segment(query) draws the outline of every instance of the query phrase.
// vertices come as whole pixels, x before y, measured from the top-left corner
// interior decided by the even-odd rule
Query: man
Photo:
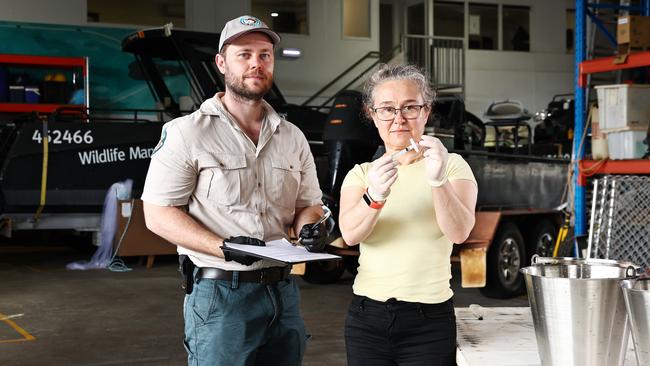
[[[257,18],[242,16],[227,23],[221,33],[216,64],[225,77],[226,90],[205,101],[196,112],[169,122],[164,127],[160,143],[153,154],[142,197],[147,228],[178,246],[178,253],[187,257],[182,266],[188,279],[184,305],[185,345],[190,365],[300,365],[304,353],[305,339],[304,325],[299,312],[299,295],[297,285],[289,276],[290,267],[278,267],[279,263],[234,253],[222,248],[223,240],[242,244],[263,245],[265,241],[286,237],[289,227],[299,234],[308,249],[322,249],[326,235],[322,226],[312,230],[309,224],[317,221],[323,213],[314,162],[304,135],[293,125],[282,119],[263,98],[273,84],[274,48],[281,38]]]

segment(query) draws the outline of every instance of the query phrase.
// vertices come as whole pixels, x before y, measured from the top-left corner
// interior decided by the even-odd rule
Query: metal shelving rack
[[[650,66],[650,51],[630,54],[625,62],[620,64],[613,63],[615,57],[609,57],[587,60],[585,43],[586,37],[586,20],[588,15],[598,29],[605,31],[608,39],[614,39],[606,30],[589,9],[607,8],[638,12],[645,16],[650,16],[650,0],[641,0],[639,6],[631,6],[611,4],[589,3],[585,0],[576,0],[575,49],[574,79],[575,93],[575,114],[574,141],[572,151],[575,163],[573,180],[574,190],[575,225],[574,230],[576,235],[586,235],[586,217],[585,194],[586,177],[584,171],[589,170],[591,174],[650,174],[650,160],[629,160],[600,162],[584,160],[584,145],[581,146],[587,113],[587,75],[595,73],[646,66]]]
[[[51,113],[60,108],[70,108],[89,107],[89,63],[87,57],[66,57],[44,56],[5,54],[0,54],[0,65],[11,67],[41,68],[50,69],[73,70],[79,70],[81,78],[83,76],[84,98],[85,105],[74,105],[47,103],[22,103],[4,102],[0,103],[0,113],[23,113],[28,112]]]

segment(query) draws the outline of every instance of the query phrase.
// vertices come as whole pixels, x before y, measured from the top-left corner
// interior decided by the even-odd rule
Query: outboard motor
[[[572,145],[574,133],[574,109],[575,102],[573,94],[561,94],[554,96],[544,111],[538,113],[539,117],[542,121],[535,127],[534,134],[534,140],[535,144],[561,144],[563,153],[570,153]]]
[[[330,113],[327,117],[323,131],[323,139],[329,156],[329,174],[327,182],[322,185],[325,195],[329,194],[332,202],[324,202],[338,214],[338,204],[342,182],[348,172],[355,164],[370,161],[381,142],[377,129],[372,125],[372,121],[368,119],[363,110],[362,94],[354,90],[344,90],[337,95]]]
[[[432,110],[429,118],[432,126],[435,130],[443,133],[448,132],[453,134],[453,148],[457,150],[470,150],[483,148],[486,133],[483,121],[470,112],[466,110],[464,100],[460,95],[451,93],[445,94],[440,93],[436,96],[435,101],[432,106]]]

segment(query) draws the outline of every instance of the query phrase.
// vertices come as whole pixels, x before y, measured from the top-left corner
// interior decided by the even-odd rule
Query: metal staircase
[[[341,91],[348,89],[354,85],[363,77],[376,67],[381,62],[390,62],[394,57],[397,51],[401,49],[401,45],[397,45],[391,50],[390,54],[383,54],[377,51],[371,51],[367,53],[355,62],[345,70],[307,99],[300,105],[305,106],[311,106],[311,103],[322,96],[327,91],[344,80],[349,80],[341,87],[339,87],[337,91],[333,93],[323,102],[316,108],[326,108],[335,98]],[[353,71],[357,70],[361,67],[365,67],[357,74],[353,74]],[[351,77],[350,75],[355,75]]]
[[[421,67],[430,75],[432,84],[438,94],[449,94],[460,95],[463,99],[465,95],[465,46],[463,38],[405,34],[402,38],[401,44],[394,47],[389,55],[383,55],[376,51],[372,51],[367,53],[302,103],[303,106],[308,106],[334,87],[341,84],[343,80],[349,80],[345,85],[341,87],[317,107],[323,108],[328,106],[339,92],[349,88],[374,69],[381,62],[390,62],[400,50],[404,53],[404,61],[415,64]],[[352,73],[362,67],[365,67],[357,74]]]
[[[464,97],[465,93],[465,50],[463,38],[405,34],[403,37],[402,44],[405,55],[405,61],[419,65],[430,75],[433,87],[439,93],[448,93],[459,94]]]

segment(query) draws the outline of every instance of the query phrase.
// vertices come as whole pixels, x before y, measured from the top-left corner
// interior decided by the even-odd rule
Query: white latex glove
[[[439,187],[443,185],[447,182],[447,175],[446,171],[448,160],[448,151],[439,139],[432,136],[423,135],[419,145],[426,149],[424,153],[426,168],[426,176],[429,184],[433,187]]]
[[[368,193],[373,201],[384,201],[390,193],[390,188],[397,178],[397,162],[394,161],[390,155],[386,155],[371,163],[370,169],[368,173]]]

